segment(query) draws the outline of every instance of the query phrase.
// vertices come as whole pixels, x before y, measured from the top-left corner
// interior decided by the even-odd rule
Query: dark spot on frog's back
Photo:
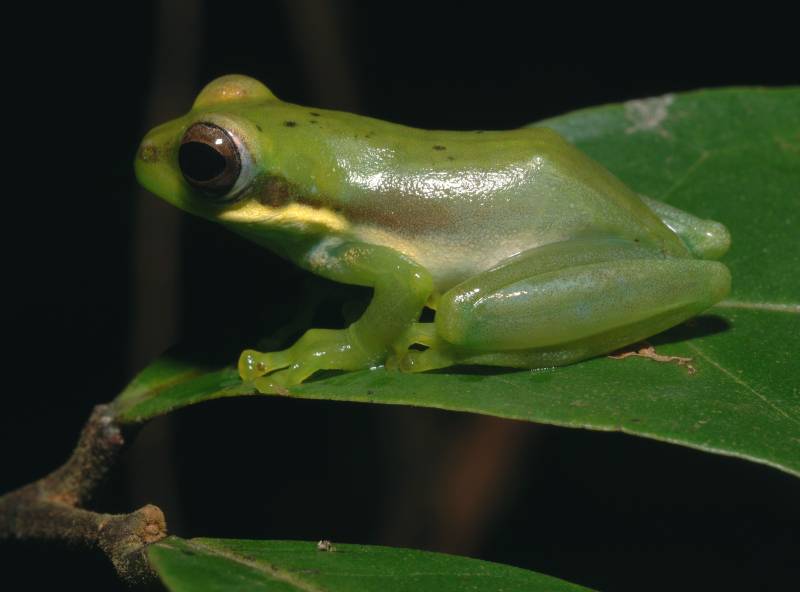
[[[440,151],[446,150],[446,147],[442,145],[440,145],[436,144],[438,145],[433,145],[433,150]]]
[[[321,117],[321,114],[317,112],[312,111],[308,112],[314,117]]]
[[[295,127],[298,125],[297,122],[291,120],[287,120],[283,122],[283,125],[290,128]]]
[[[258,124],[256,124],[256,128],[259,132],[263,132],[263,131],[262,127]]]

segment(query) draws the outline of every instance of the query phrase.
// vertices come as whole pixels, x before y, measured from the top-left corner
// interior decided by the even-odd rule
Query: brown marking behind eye
[[[398,195],[376,199],[368,205],[364,203],[341,202],[324,195],[311,196],[303,192],[300,187],[279,175],[268,175],[263,178],[253,192],[256,200],[263,205],[278,208],[294,203],[308,206],[316,209],[323,208],[344,216],[348,221],[395,230],[410,236],[448,228],[453,224],[453,213],[447,205],[436,200],[422,200],[411,198],[404,203],[402,196]],[[390,203],[396,203],[398,207],[386,207]]]
[[[277,175],[269,175],[264,177],[258,182],[258,186],[254,190],[254,197],[260,204],[276,208],[284,206],[296,199],[300,192],[296,185],[291,183],[281,176]]]

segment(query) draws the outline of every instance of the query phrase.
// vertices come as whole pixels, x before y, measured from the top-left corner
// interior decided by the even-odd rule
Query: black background
[[[156,199],[137,190],[131,164],[137,144],[157,111],[163,120],[187,110],[193,94],[215,76],[236,71],[258,77],[284,100],[329,108],[341,108],[417,126],[461,129],[513,127],[581,107],[700,87],[798,84],[797,41],[788,18],[759,6],[757,14],[703,16],[657,3],[598,13],[579,6],[489,3],[473,9],[462,4],[288,1],[284,2],[206,2],[193,20],[189,3],[130,2],[6,17],[6,27],[16,33],[5,40],[4,217],[6,387],[0,417],[0,492],[29,482],[63,462],[93,404],[111,399],[139,368],[173,341],[201,336],[212,342],[258,333],[310,289],[347,293],[327,284],[309,283],[304,274],[213,225],[178,215],[175,308],[170,327],[139,307],[136,240],[157,248],[143,266],[161,269],[157,250],[163,239],[136,222],[143,200],[154,216],[170,216]],[[616,434],[590,433],[428,410],[257,398],[213,402],[178,412],[140,432],[96,502],[98,510],[127,511],[150,501],[165,509],[172,533],[185,536],[288,538],[395,545],[454,552],[520,566],[605,590],[774,589],[798,580],[799,482],[770,468]],[[123,590],[106,559],[96,553],[44,544],[4,542],[0,551],[6,589],[46,589],[55,584]],[[186,98],[158,75],[174,71],[190,85]],[[341,306],[333,296],[317,317],[332,324]],[[145,289],[160,296],[158,280]]]

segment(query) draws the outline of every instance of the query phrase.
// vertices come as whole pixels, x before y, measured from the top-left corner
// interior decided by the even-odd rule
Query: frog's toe
[[[386,364],[387,369],[398,370],[402,372],[417,373],[451,366],[458,363],[452,353],[436,347],[432,347],[423,351],[411,350],[400,356],[393,356]]]
[[[250,381],[288,365],[288,361],[282,358],[286,357],[280,352],[260,352],[251,349],[247,349],[242,352],[239,358],[238,365],[239,376],[245,381]]]
[[[266,376],[259,377],[253,380],[253,384],[260,393],[265,394],[271,394],[290,395],[289,387],[298,385],[315,372],[319,368],[303,364],[294,364],[289,368],[275,372]]]
[[[262,394],[270,394],[287,395],[289,394],[288,385],[284,384],[279,375],[283,373],[281,372],[261,377],[253,379],[253,384],[258,392]]]

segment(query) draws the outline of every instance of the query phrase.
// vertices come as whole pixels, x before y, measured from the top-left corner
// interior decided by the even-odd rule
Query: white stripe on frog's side
[[[270,225],[282,225],[302,227],[309,225],[323,226],[333,232],[343,232],[350,226],[345,218],[325,208],[316,208],[305,204],[291,203],[285,206],[276,208],[268,205],[264,205],[254,200],[249,200],[238,207],[232,209],[219,214],[219,219],[224,222],[245,223],[262,223]]]

